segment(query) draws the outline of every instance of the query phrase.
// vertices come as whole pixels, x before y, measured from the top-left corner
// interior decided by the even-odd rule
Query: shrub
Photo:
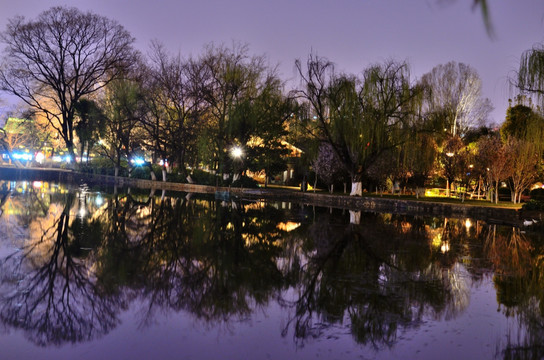
[[[205,171],[199,169],[195,169],[191,175],[192,178],[195,183],[205,185],[215,185],[216,183],[216,177],[215,175]]]
[[[143,179],[147,179],[145,180],[151,179],[150,170],[148,166],[138,166],[132,168],[131,175],[132,178]]]
[[[538,211],[544,211],[544,201],[531,199],[527,202],[523,204],[522,208],[523,210]]]
[[[531,191],[530,190],[530,195],[531,199],[536,200],[544,200],[544,189],[540,188],[538,188]]]
[[[79,171],[90,173],[105,175],[115,175],[115,170],[113,162],[109,159],[100,157],[101,158],[93,158],[90,162],[86,163],[81,163],[78,165]],[[121,167],[119,173],[120,176],[128,176],[128,165],[127,161],[121,161]]]

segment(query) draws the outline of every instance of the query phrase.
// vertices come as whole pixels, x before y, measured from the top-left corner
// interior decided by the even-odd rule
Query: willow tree
[[[529,50],[526,51],[522,54],[518,73],[517,86],[521,91],[537,95],[541,100],[544,95],[544,45],[538,45]]]
[[[544,104],[544,45],[540,45],[526,51],[522,54],[517,79],[514,83],[521,93],[532,96],[536,101],[541,110]],[[520,129],[525,133],[525,137],[536,145],[541,157],[544,152],[544,141],[543,126],[544,118],[541,113],[534,111],[530,111],[531,115],[528,119],[529,121]],[[516,114],[512,111],[516,110],[523,111],[523,107],[514,106],[509,112],[510,117],[521,114]],[[513,123],[512,119],[507,118],[507,122],[511,124]],[[515,126],[518,124],[512,124]]]
[[[0,85],[1,89],[17,97],[29,106],[46,116],[50,125],[59,133],[70,153],[74,155],[74,135],[75,105],[82,98],[97,91],[119,76],[134,60],[133,38],[123,27],[113,20],[88,12],[84,13],[76,8],[54,7],[39,14],[36,20],[27,20],[23,17],[16,17],[10,20],[1,38],[5,45],[3,62],[0,71]]]
[[[407,142],[416,130],[416,109],[421,96],[420,88],[411,84],[408,65],[403,62],[390,61],[367,68],[360,79],[352,75],[335,75],[334,65],[326,59],[310,55],[305,72],[299,60],[296,64],[302,80],[303,88],[297,92],[311,106],[315,121],[319,123],[320,137],[331,145],[343,166],[352,179],[351,195],[362,195],[362,182],[368,169],[380,159],[384,153],[396,151]]]

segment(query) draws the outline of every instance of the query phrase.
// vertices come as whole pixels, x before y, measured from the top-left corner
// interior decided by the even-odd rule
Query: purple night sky
[[[295,79],[294,60],[298,58],[304,60],[311,50],[336,62],[338,70],[357,74],[371,64],[388,59],[406,60],[410,63],[414,79],[429,71],[435,66],[452,60],[469,64],[477,70],[483,81],[484,96],[490,98],[496,108],[491,115],[491,122],[502,123],[511,92],[508,85],[508,76],[517,69],[521,53],[536,44],[544,42],[544,0],[488,0],[496,37],[492,40],[486,33],[479,9],[472,11],[472,0],[274,0],[201,0],[197,1],[167,0],[150,1],[138,0],[66,0],[60,2],[49,0],[0,0],[0,30],[4,30],[8,19],[16,15],[33,18],[42,11],[56,5],[76,6],[116,20],[136,37],[136,46],[145,52],[151,40],[156,39],[164,43],[168,49],[175,52],[180,51],[184,56],[201,54],[204,44],[213,43],[230,45],[234,41],[248,44],[251,54],[266,54],[272,64],[278,64],[283,80]]]

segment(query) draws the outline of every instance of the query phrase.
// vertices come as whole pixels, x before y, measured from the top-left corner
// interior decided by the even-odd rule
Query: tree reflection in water
[[[17,244],[18,251],[1,260],[0,317],[6,326],[24,330],[28,338],[40,345],[85,341],[102,336],[118,325],[120,313],[136,303],[142,304],[140,324],[147,327],[159,313],[184,311],[210,326],[227,325],[249,319],[257,309],[265,310],[271,302],[278,303],[285,311],[284,337],[292,333],[296,343],[302,345],[308,340],[348,328],[356,342],[378,348],[394,347],[402,333],[418,328],[425,321],[454,319],[464,312],[470,302],[470,288],[493,273],[498,302],[503,313],[518,320],[519,328],[511,334],[522,334],[498,345],[497,352],[507,358],[517,358],[519,354],[543,355],[538,340],[543,337],[543,252],[541,239],[529,240],[520,230],[458,220],[364,213],[351,219],[347,212],[294,205],[290,211],[265,203],[227,203],[205,198],[141,196],[115,193],[97,201],[97,195],[83,190],[77,193],[41,195],[31,192],[15,193],[1,198],[0,223],[10,214],[18,214],[19,233],[26,234]],[[298,225],[290,227],[284,225],[290,222]]]
[[[499,309],[507,317],[514,319],[512,327],[507,335],[505,345],[499,344],[497,348],[497,358],[501,353],[504,359],[539,359],[544,358],[544,346],[541,341],[544,337],[544,251],[542,237],[533,237],[531,242],[527,237],[525,233],[518,228],[505,228],[499,229],[495,226],[490,226],[486,241],[486,245],[495,269],[494,276],[494,282],[497,293],[497,301],[499,305]]]
[[[76,223],[71,221],[70,209],[73,203],[74,195],[67,195],[64,209],[54,204],[50,206],[48,215],[40,222],[31,224],[33,234],[30,238],[22,243],[19,250],[1,260],[0,265],[2,276],[2,292],[0,318],[7,325],[23,329],[29,339],[39,345],[60,344],[67,342],[87,341],[110,331],[117,324],[116,310],[119,306],[117,299],[102,296],[89,273],[91,264],[90,259],[81,256],[78,245],[79,239],[71,228]]]
[[[293,324],[295,338],[301,341],[309,337],[319,337],[325,325],[349,321],[351,333],[359,343],[390,347],[395,343],[400,330],[419,326],[424,316],[439,318],[448,313],[458,313],[468,304],[468,288],[465,279],[452,276],[459,272],[447,268],[436,256],[429,245],[429,231],[420,218],[408,223],[403,217],[366,214],[359,224],[349,224],[323,218],[317,219],[309,230],[309,239],[300,243],[313,245],[306,249],[304,256],[306,260],[297,260],[292,262],[306,262],[297,286],[300,295],[294,303],[295,311],[289,325]],[[284,334],[289,330],[286,326]]]

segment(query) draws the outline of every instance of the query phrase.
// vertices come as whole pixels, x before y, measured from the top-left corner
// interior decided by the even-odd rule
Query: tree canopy
[[[27,20],[23,17],[16,17],[10,20],[1,37],[6,46],[3,61],[3,65],[0,69],[0,85],[3,90],[18,97],[29,106],[46,115],[51,125],[63,138],[70,153],[74,155],[74,117],[76,104],[83,97],[97,91],[113,79],[119,77],[127,67],[131,65],[136,55],[132,47],[134,39],[124,28],[115,21],[89,12],[82,12],[76,8],[55,7],[43,12],[34,20]]]

